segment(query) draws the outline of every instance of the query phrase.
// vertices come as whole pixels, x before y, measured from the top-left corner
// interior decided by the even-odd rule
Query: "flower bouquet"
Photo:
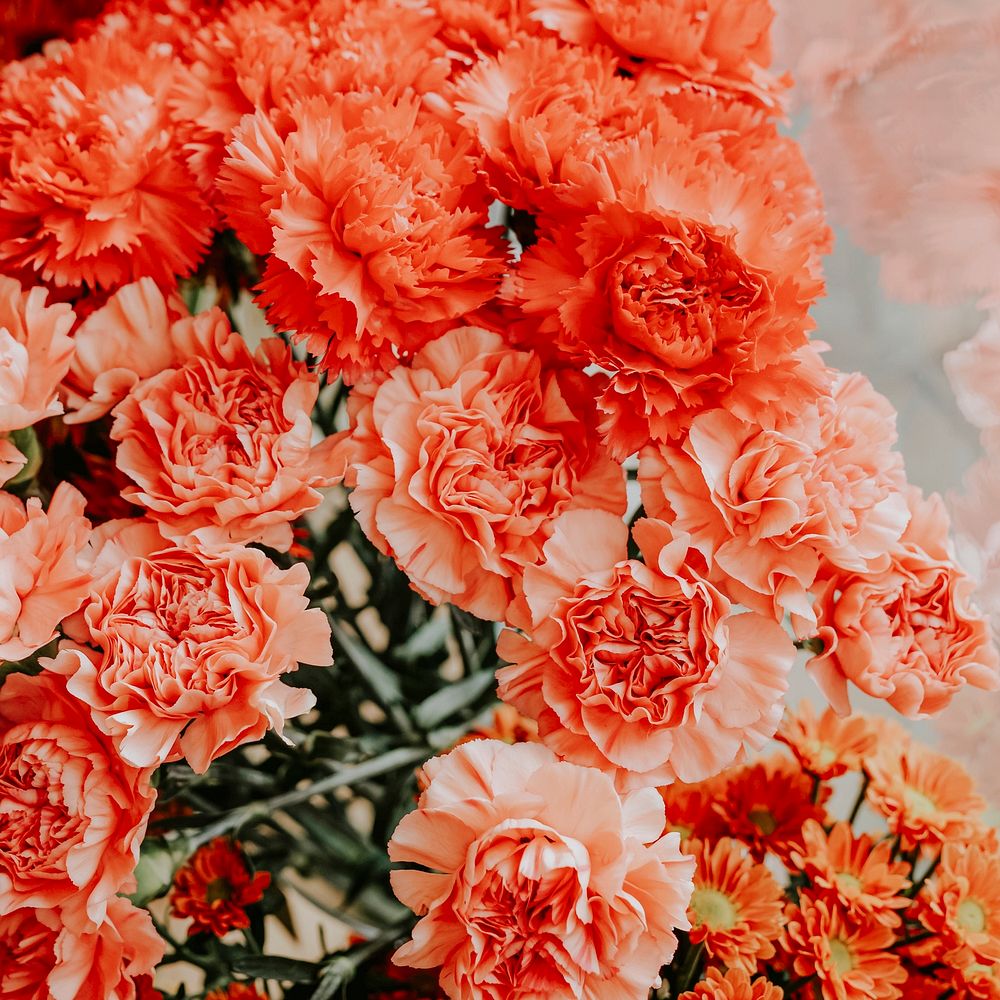
[[[951,549],[943,504],[907,484],[890,405],[860,374],[833,371],[810,332],[829,240],[820,195],[796,144],[778,129],[788,80],[771,71],[767,0],[113,0],[91,11],[14,8],[16,56],[0,70],[0,996],[29,1000],[308,1000],[346,996],[623,1000],[647,998],[997,996],[996,843],[967,777],[891,725],[849,716],[852,686],[914,720],[942,711],[961,687],[997,688],[1000,658]],[[783,716],[790,675],[804,662],[832,710]],[[827,801],[845,771],[863,776],[843,823]],[[865,799],[883,816],[889,832],[854,829]],[[758,758],[777,731],[793,756]]]

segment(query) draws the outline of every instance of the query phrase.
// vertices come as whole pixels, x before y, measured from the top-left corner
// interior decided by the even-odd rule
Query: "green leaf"
[[[317,988],[312,995],[311,1000],[330,1000],[357,974],[357,963],[348,956],[340,956],[329,962],[318,984]]]
[[[493,671],[485,670],[476,672],[461,680],[440,689],[421,702],[413,711],[413,719],[425,730],[433,729],[459,711],[473,704],[497,683]]]
[[[246,955],[232,957],[232,967],[234,971],[251,977],[284,982],[311,982],[315,980],[321,968],[315,963],[273,956]]]
[[[438,614],[431,618],[413,632],[405,642],[393,649],[393,655],[402,662],[410,663],[438,652],[444,650],[447,638],[451,631],[451,626],[447,616]]]
[[[335,619],[331,624],[333,635],[344,652],[383,705],[400,704],[403,699],[398,677],[358,639],[349,632]]]

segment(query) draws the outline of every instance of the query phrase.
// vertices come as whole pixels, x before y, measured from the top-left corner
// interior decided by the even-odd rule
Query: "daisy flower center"
[[[758,807],[749,811],[748,816],[749,820],[760,829],[765,836],[770,835],[777,829],[777,821],[771,812],[765,808]]]
[[[860,879],[852,873],[842,871],[835,874],[835,879],[838,886],[843,889],[850,889],[856,891],[860,891],[863,885]]]
[[[976,933],[984,932],[987,922],[985,908],[977,901],[973,899],[965,899],[958,905],[956,918],[958,923],[964,930]]]
[[[843,938],[830,938],[829,945],[832,965],[839,976],[843,976],[850,972],[854,967],[854,959],[848,943]]]
[[[939,810],[937,804],[924,792],[908,786],[904,792],[904,801],[908,811],[916,817],[925,818],[935,816]]]
[[[739,910],[730,898],[725,894],[715,889],[709,888],[697,888],[693,893],[690,905],[698,923],[703,924],[713,930],[729,930],[737,924],[739,919]]]

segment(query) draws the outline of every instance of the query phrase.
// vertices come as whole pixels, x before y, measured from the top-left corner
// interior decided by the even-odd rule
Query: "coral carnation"
[[[498,1000],[544,996],[609,996],[642,1000],[676,947],[675,928],[688,929],[684,911],[690,896],[693,860],[680,855],[677,833],[663,835],[663,803],[653,788],[620,797],[609,778],[598,771],[560,761],[544,746],[480,740],[468,743],[424,765],[430,780],[416,810],[403,818],[389,843],[390,859],[420,865],[422,870],[393,871],[392,885],[400,899],[422,916],[410,941],[395,953],[394,962],[419,968],[442,966],[441,985],[452,1000],[473,996]]]
[[[170,897],[171,913],[179,919],[192,918],[187,934],[210,933],[221,938],[231,930],[247,928],[251,924],[246,908],[260,901],[271,879],[268,871],[251,874],[239,845],[224,837],[219,837],[198,849],[185,865],[175,875]]]
[[[588,377],[568,368],[544,369],[537,353],[508,349],[499,335],[475,328],[458,328],[423,348],[409,366],[366,380],[350,396],[351,430],[336,450],[336,459],[346,463],[346,483],[355,487],[350,501],[367,536],[405,571],[415,589],[436,604],[448,601],[489,620],[502,620],[524,568],[538,561],[554,520],[564,510],[579,507],[625,513],[625,483],[621,468],[605,454],[598,437]]]
[[[315,697],[307,690],[285,686],[280,679],[301,662],[324,666],[332,663],[329,625],[323,610],[307,608],[308,571],[303,563],[281,571],[261,551],[238,547],[215,553],[171,547],[147,522],[112,522],[102,528],[96,555],[92,596],[66,628],[74,638],[98,648],[64,647],[49,668],[69,676],[69,688],[89,707],[97,724],[116,739],[122,757],[143,767],[183,756],[199,774],[212,760],[238,745],[261,738],[270,727],[280,733],[285,719],[308,710]]]
[[[756,614],[735,614],[727,600],[693,568],[687,537],[662,522],[641,519],[632,529],[645,563],[625,558],[629,530],[619,518],[597,511],[571,511],[557,520],[553,536],[545,545],[543,563],[524,572],[524,600],[512,607],[509,621],[527,634],[505,631],[498,642],[498,653],[513,664],[498,673],[499,695],[539,723],[540,737],[563,756],[615,772],[624,786],[700,780],[711,776],[742,755],[744,744],[758,749],[776,729],[794,653],[788,636],[772,621]]]
[[[680,994],[679,1000],[782,1000],[784,995],[782,990],[763,977],[751,980],[750,975],[741,969],[733,969],[723,972],[714,968],[709,968],[704,980],[695,986],[694,990]]]

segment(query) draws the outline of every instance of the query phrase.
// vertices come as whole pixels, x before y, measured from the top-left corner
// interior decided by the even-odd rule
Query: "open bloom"
[[[0,917],[0,994],[7,1000],[138,1000],[145,995],[138,991],[164,953],[164,944],[157,934],[147,911],[135,906],[122,896],[109,899],[106,917],[97,923],[77,930],[67,925],[60,909],[24,908]]]
[[[408,91],[393,99],[375,91],[309,99],[292,108],[290,129],[280,132],[262,111],[245,117],[235,131],[221,181],[227,204],[237,206],[231,221],[254,251],[270,254],[260,289],[271,323],[305,338],[310,351],[320,357],[322,366],[354,382],[368,369],[388,369],[495,294],[506,261],[496,230],[486,230],[488,199],[471,160],[471,138],[422,110],[418,96]],[[260,205],[260,222],[246,222],[246,204]]]
[[[46,305],[47,291],[43,288],[23,289],[16,280],[0,275],[0,434],[28,427],[42,419],[63,411],[55,391],[68,368],[75,347],[69,333],[74,321],[73,311],[64,302]]]
[[[949,523],[941,497],[924,498],[913,488],[908,496],[911,520],[898,543],[889,549],[889,564],[869,573],[849,573],[830,567],[822,571],[815,606],[824,652],[810,662],[810,669],[833,706],[842,713],[849,711],[848,680],[869,695],[885,699],[898,711],[913,718],[941,711],[965,684],[990,691],[1000,686],[1000,660],[987,618],[972,603],[974,584],[949,553]]]
[[[632,530],[645,562],[625,558],[629,531],[621,519],[605,512],[586,510],[563,513],[544,549],[544,561],[524,571],[524,600],[512,606],[508,621],[525,632],[505,631],[498,642],[498,653],[512,664],[498,671],[500,697],[538,721],[541,739],[566,758],[614,772],[623,786],[706,779],[742,756],[744,745],[760,748],[778,725],[794,651],[789,637],[775,622],[754,613],[737,614],[723,595],[696,572],[687,536],[656,520],[640,520]]]
[[[539,561],[555,520],[562,511],[580,507],[625,513],[625,485],[621,467],[607,456],[599,440],[589,378],[567,367],[547,369],[536,352],[509,349],[498,334],[475,328],[457,328],[424,347],[410,365],[364,380],[350,396],[351,429],[335,449],[335,459],[346,464],[345,484],[354,487],[350,501],[368,538],[382,551],[393,557],[417,591],[435,603],[448,601],[488,620],[502,620],[524,568]]]
[[[809,700],[802,700],[794,710],[787,709],[775,737],[789,747],[804,770],[824,781],[851,771],[860,771],[869,755],[876,749],[877,741],[876,731],[864,716],[839,716],[829,707],[818,718]]]
[[[318,394],[318,380],[280,338],[266,338],[253,354],[241,336],[223,327],[220,316],[191,318],[176,337],[190,357],[138,383],[115,409],[111,437],[119,443],[115,463],[135,484],[123,491],[126,499],[146,509],[165,535],[209,545],[258,542],[286,550],[293,540],[290,522],[321,503],[320,488],[333,482],[325,466],[332,439],[313,447],[311,412]]]
[[[131,888],[132,876],[154,796],[146,773],[122,761],[109,738],[93,724],[88,708],[67,691],[65,679],[46,671],[37,677],[13,673],[0,688],[0,916],[25,907],[68,907],[64,920],[80,928],[89,920],[101,924],[116,893]]]
[[[259,550],[239,547],[213,553],[173,547],[147,522],[110,522],[98,540],[92,595],[66,629],[73,637],[96,648],[64,646],[48,669],[67,675],[69,690],[81,698],[102,730],[115,738],[120,755],[138,766],[148,767],[183,756],[199,774],[218,756],[273,729],[280,733],[285,719],[309,710],[315,698],[307,689],[286,687],[281,678],[302,663],[325,665],[332,663],[329,624],[322,609],[307,609],[308,569],[300,563],[285,571],[278,568]]]
[[[53,640],[61,621],[78,609],[88,594],[91,578],[83,556],[89,538],[90,524],[84,515],[85,501],[79,492],[66,483],[59,483],[45,511],[36,496],[24,503],[10,493],[0,492],[0,563],[5,568],[0,580],[0,660],[20,660]]]
[[[466,744],[424,765],[430,780],[415,811],[402,818],[388,845],[391,860],[420,865],[422,870],[396,870],[391,876],[395,894],[421,916],[409,941],[392,956],[395,963],[424,969],[441,966],[441,985],[449,997],[506,1000],[544,996],[609,996],[642,1000],[676,947],[675,929],[689,927],[684,913],[690,894],[694,861],[680,854],[678,834],[663,834],[663,802],[652,788],[621,797],[606,774],[559,760],[545,746],[481,740]]]
[[[698,983],[692,991],[681,994],[678,1000],[782,1000],[784,995],[782,990],[768,981],[764,976],[751,980],[750,975],[742,969],[736,968],[728,970],[724,973],[715,967],[707,970],[705,979]]]

